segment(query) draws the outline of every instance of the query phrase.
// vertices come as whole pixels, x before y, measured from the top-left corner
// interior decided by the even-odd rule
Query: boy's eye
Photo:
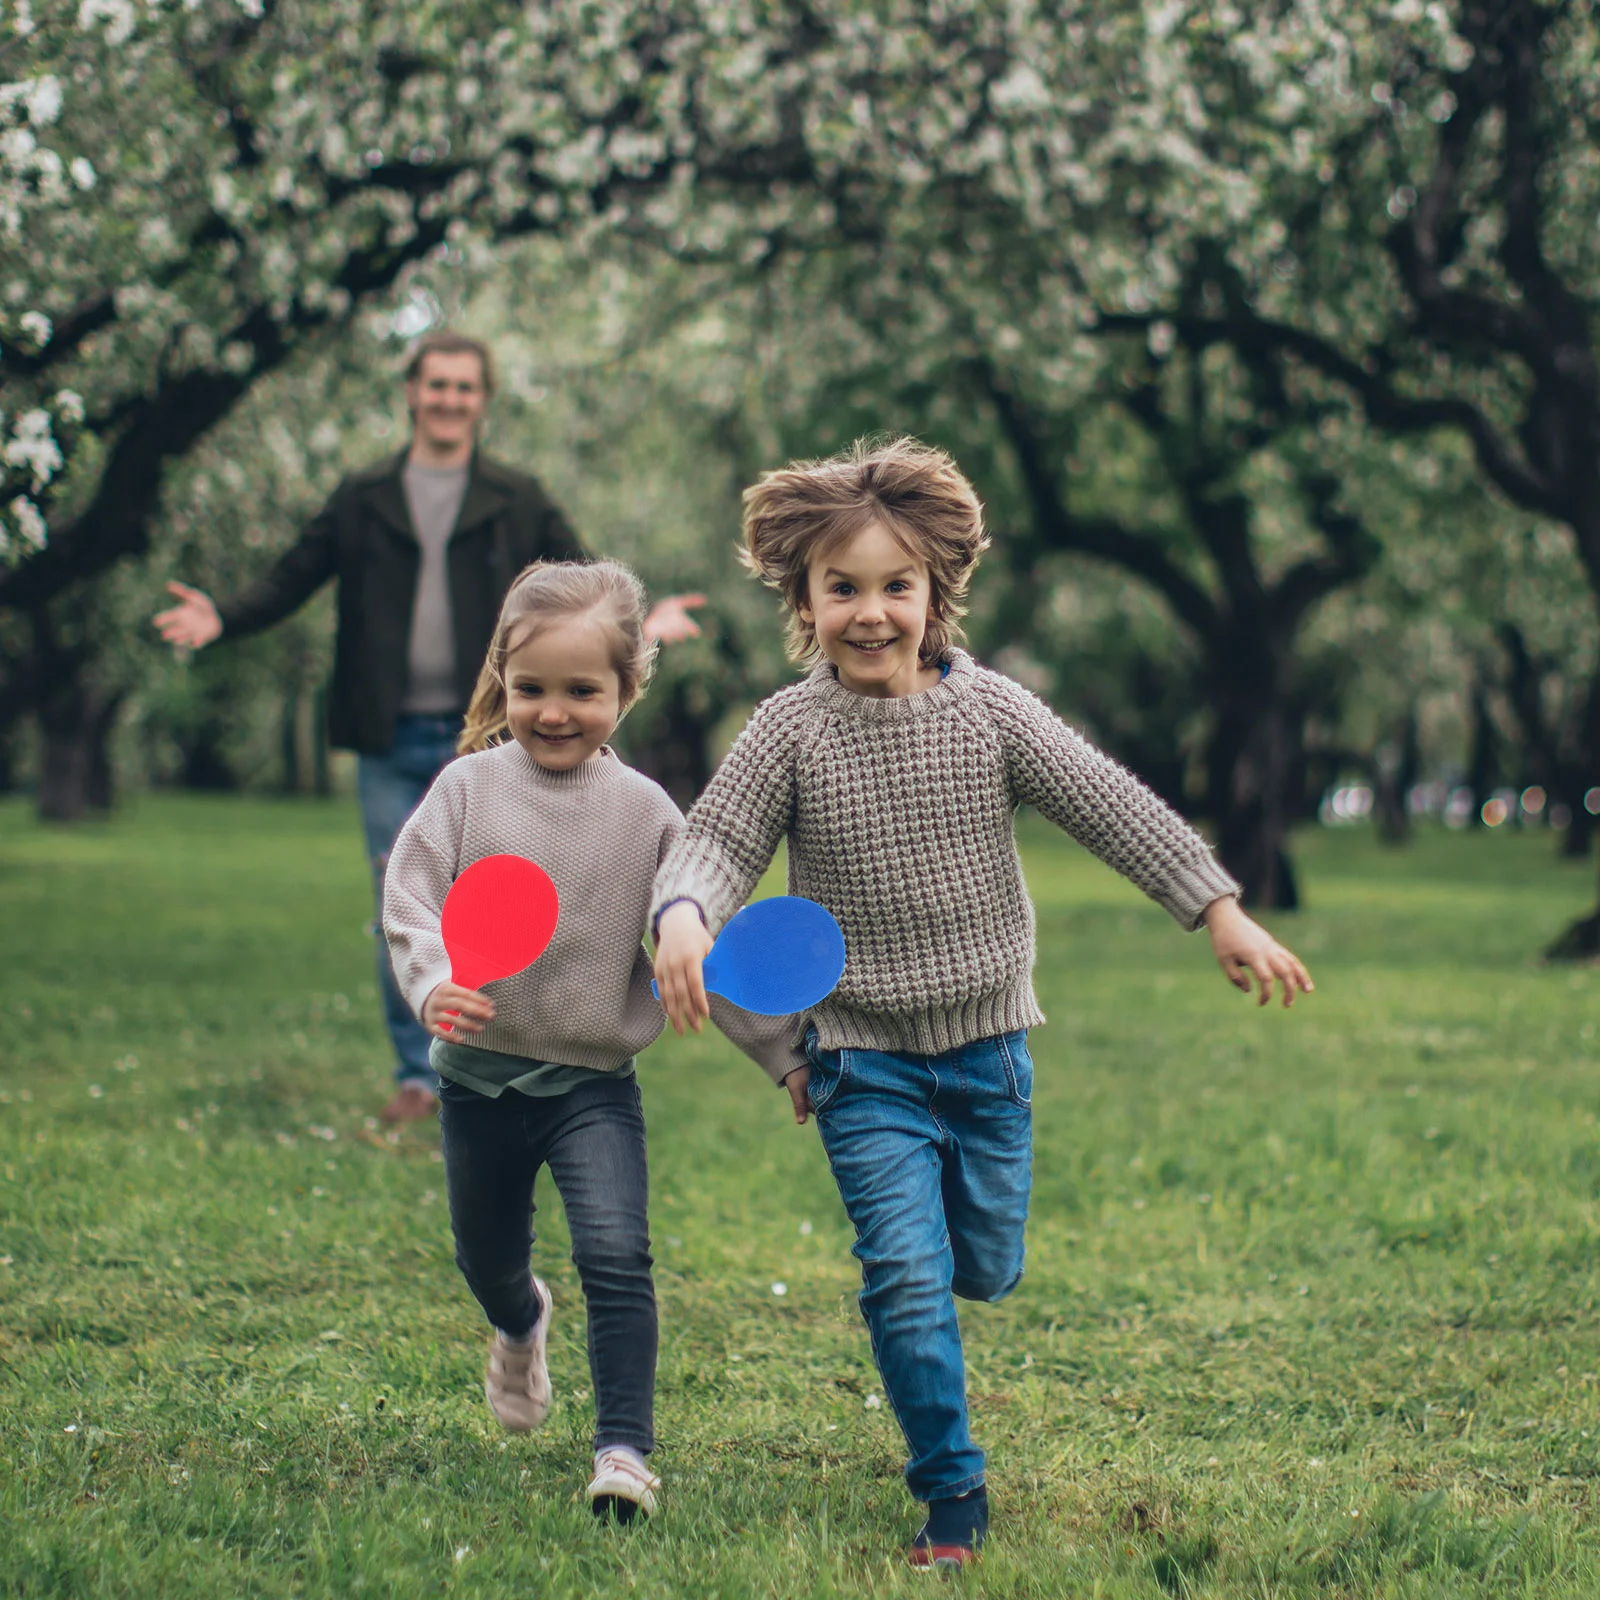
[[[901,593],[906,591],[910,587],[905,580],[893,580],[888,586],[890,593]]]
[[[831,592],[840,596],[847,596],[855,592],[853,586],[847,583],[840,582],[833,585]]]

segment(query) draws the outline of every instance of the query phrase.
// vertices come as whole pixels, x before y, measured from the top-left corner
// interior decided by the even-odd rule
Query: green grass
[[[451,1263],[441,1168],[426,1132],[389,1143],[368,1119],[386,1088],[357,821],[349,807],[155,799],[107,825],[46,832],[15,802],[0,807],[0,956],[10,1008],[0,1092],[0,1595],[70,1596],[874,1596],[927,1591],[897,1560],[916,1516],[897,1479],[902,1451],[856,1314],[849,1233],[813,1133],[788,1123],[785,1100],[718,1040],[664,1041],[643,1060],[664,1341],[658,1411],[667,1510],[650,1527],[621,1532],[593,1525],[581,1502],[590,1419],[579,1300],[555,1197],[543,1204],[538,1262],[558,1294],[552,1423],[531,1440],[499,1435],[480,1398],[480,1320]],[[1028,1276],[1007,1304],[965,1311],[975,1429],[990,1452],[997,1528],[986,1563],[960,1589],[995,1596],[1585,1596],[1599,1594],[1600,1164],[1594,1071],[1599,972],[1540,969],[1532,952],[1588,898],[1588,873],[1558,865],[1545,838],[1430,836],[1394,855],[1355,835],[1308,835],[1300,851],[1313,909],[1281,930],[1313,965],[1319,992],[1291,1014],[1256,1012],[1216,976],[1205,947],[1056,835],[1029,824],[1025,851],[1040,922],[1036,1180]]]

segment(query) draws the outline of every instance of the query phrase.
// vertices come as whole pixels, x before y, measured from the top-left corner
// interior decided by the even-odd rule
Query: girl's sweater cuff
[[[451,964],[447,963],[426,969],[406,988],[406,1000],[420,1023],[423,1006],[427,998],[438,985],[451,979],[452,971]]]

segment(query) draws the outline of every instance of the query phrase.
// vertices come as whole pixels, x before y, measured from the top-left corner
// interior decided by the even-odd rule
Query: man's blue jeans
[[[439,772],[452,759],[461,724],[459,714],[444,716],[402,716],[397,723],[394,745],[385,756],[361,756],[358,763],[358,792],[377,907],[375,919],[377,979],[387,1027],[397,1056],[396,1078],[399,1083],[419,1082],[434,1090],[438,1081],[428,1061],[429,1038],[402,997],[395,982],[381,925],[384,869],[398,833]]]
[[[984,1455],[970,1440],[962,1347],[954,1297],[996,1302],[1020,1280],[1031,1175],[1031,1100],[1033,1068],[1023,1031],[985,1039],[934,1057],[856,1049],[822,1051],[813,1031],[807,1039],[811,1096],[824,1149],[858,1239],[853,1251],[863,1265],[861,1304],[885,1390],[909,1445],[906,1482],[914,1497],[926,1501],[956,1497],[984,1483]]]

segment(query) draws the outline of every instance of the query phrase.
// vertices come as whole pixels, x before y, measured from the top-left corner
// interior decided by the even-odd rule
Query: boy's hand
[[[424,1029],[434,1036],[444,1040],[457,1039],[464,1035],[482,1033],[485,1025],[495,1019],[494,1002],[481,992],[447,981],[439,984],[430,992],[423,1004],[421,1019]]]
[[[680,901],[668,907],[658,921],[654,974],[661,1001],[674,1031],[681,1036],[688,1027],[698,1033],[710,1015],[702,974],[704,960],[714,943],[694,902]]]
[[[808,1092],[809,1076],[809,1066],[802,1066],[789,1073],[783,1080],[783,1086],[789,1092],[797,1124],[804,1125],[808,1117],[813,1111]]]
[[[1217,960],[1231,983],[1249,994],[1252,974],[1258,987],[1258,1004],[1265,1006],[1270,1001],[1274,978],[1281,982],[1284,1007],[1292,1006],[1297,991],[1312,992],[1315,986],[1301,961],[1240,909],[1232,895],[1213,901],[1203,915]]]

